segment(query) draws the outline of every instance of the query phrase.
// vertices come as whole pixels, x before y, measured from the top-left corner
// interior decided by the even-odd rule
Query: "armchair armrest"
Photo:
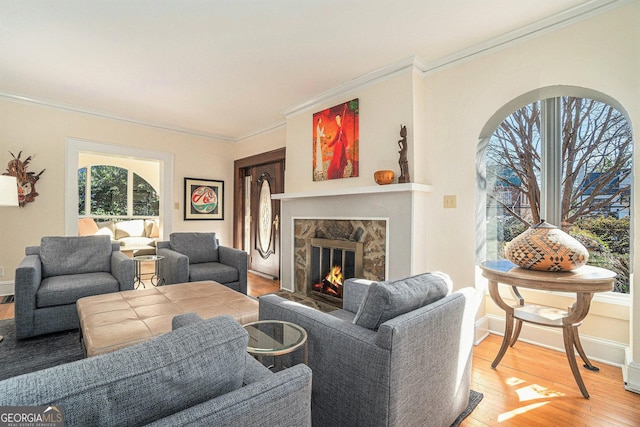
[[[189,281],[189,260],[187,256],[179,253],[170,249],[168,242],[158,242],[157,256],[165,256],[159,267],[159,280],[161,282],[163,278],[166,285],[178,283],[185,283]]]
[[[238,270],[239,282],[240,282],[239,286],[240,292],[247,295],[247,280],[248,258],[247,252],[231,247],[219,246],[218,248],[219,262],[226,265],[233,267]]]
[[[354,278],[350,279],[347,279],[344,284],[343,299],[343,309],[357,314],[360,305],[367,293],[372,282],[374,281],[363,279]]]
[[[111,273],[118,281],[120,286],[119,287],[120,291],[129,290],[134,290],[134,264],[133,260],[123,253],[119,251],[112,251],[111,262]]]
[[[35,322],[36,294],[41,282],[42,276],[42,267],[39,255],[27,255],[21,262],[16,269],[15,278],[15,306],[16,328],[16,336],[18,339],[32,336]]]
[[[150,424],[150,426],[203,425],[247,426],[262,425],[289,427],[311,427],[311,384],[312,374],[310,369],[303,365],[298,365],[274,374],[270,372],[268,376],[263,379],[222,395]]]

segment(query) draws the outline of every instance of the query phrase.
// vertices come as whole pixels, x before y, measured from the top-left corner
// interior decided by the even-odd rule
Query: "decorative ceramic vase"
[[[393,183],[394,179],[394,172],[391,170],[379,170],[374,173],[374,179],[376,183],[380,185],[384,185]]]
[[[527,269],[545,271],[568,271],[577,269],[585,265],[590,257],[586,248],[577,240],[558,228],[543,221],[531,227],[508,243],[505,248],[505,257],[518,266]]]

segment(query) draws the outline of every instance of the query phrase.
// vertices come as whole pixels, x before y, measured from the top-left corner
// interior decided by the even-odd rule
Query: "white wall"
[[[214,231],[218,233],[222,244],[232,245],[233,173],[234,147],[230,143],[106,118],[93,116],[4,98],[0,98],[0,167],[3,171],[11,158],[9,151],[16,154],[23,150],[22,158],[34,156],[28,170],[36,172],[46,168],[36,186],[39,196],[23,208],[0,208],[0,264],[5,270],[5,276],[0,278],[0,285],[12,282],[16,267],[24,256],[24,248],[29,245],[37,245],[43,235],[65,235],[65,147],[69,138],[169,153],[173,158],[174,167],[170,206],[179,203],[178,209],[173,210],[172,231]],[[225,181],[225,221],[183,221],[184,177],[217,179]]]
[[[287,119],[286,148],[287,152],[285,188],[287,192],[321,191],[326,189],[356,187],[375,185],[373,175],[376,170],[385,169],[393,169],[397,177],[400,173],[398,162],[398,145],[400,125],[406,125],[408,129],[408,139],[411,153],[413,149],[413,111],[412,107],[414,68],[410,66],[404,70],[365,86],[345,93],[329,100],[324,100],[302,110],[288,115]],[[359,177],[314,182],[312,173],[313,125],[312,114],[348,101],[355,98],[359,98]]]

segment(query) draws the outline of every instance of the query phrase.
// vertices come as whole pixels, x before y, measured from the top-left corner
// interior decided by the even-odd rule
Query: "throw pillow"
[[[99,230],[99,229],[94,219],[90,218],[82,218],[78,220],[78,236],[84,236],[95,235]]]
[[[381,324],[398,316],[428,305],[442,298],[450,293],[452,289],[452,283],[448,275],[440,272],[432,272],[393,281],[375,282],[370,285],[368,292],[362,301],[354,319],[352,323],[373,330],[377,330]]]
[[[140,219],[141,220],[129,220],[117,222],[115,224],[115,238],[120,239],[126,237],[145,237],[145,227],[144,220]]]

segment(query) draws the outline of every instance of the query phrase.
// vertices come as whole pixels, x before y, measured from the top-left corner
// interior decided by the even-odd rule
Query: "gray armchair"
[[[271,372],[247,353],[248,334],[231,316],[223,316],[205,320],[198,319],[191,313],[174,318],[172,332],[142,343],[115,351],[0,381],[0,406],[53,406],[63,409],[63,421],[65,426],[153,426],[302,427],[311,425],[310,399],[312,374],[308,366],[298,365],[277,373]]]
[[[469,403],[474,321],[478,300],[475,290],[470,287],[452,294],[449,276],[434,272],[393,282],[373,282],[350,279],[344,283],[343,309],[324,313],[273,295],[259,297],[260,319],[289,321],[302,326],[308,333],[308,363],[313,372],[312,395],[312,417],[314,426],[450,426]],[[300,360],[301,354],[294,354],[286,363],[295,363]]]
[[[244,251],[220,245],[215,233],[204,233],[185,232],[181,233],[171,233],[169,241],[157,242],[157,254],[165,257],[160,266],[159,281],[167,284],[184,283],[209,280],[213,280],[241,293],[247,294],[247,255]]]
[[[74,237],[42,237],[40,246],[27,247],[25,251],[26,256],[16,269],[15,280],[15,308],[16,338],[21,339],[53,332],[79,328],[79,321],[75,302],[82,297],[133,289],[134,267],[132,260],[119,251],[119,245],[112,244],[108,236],[92,236]]]

